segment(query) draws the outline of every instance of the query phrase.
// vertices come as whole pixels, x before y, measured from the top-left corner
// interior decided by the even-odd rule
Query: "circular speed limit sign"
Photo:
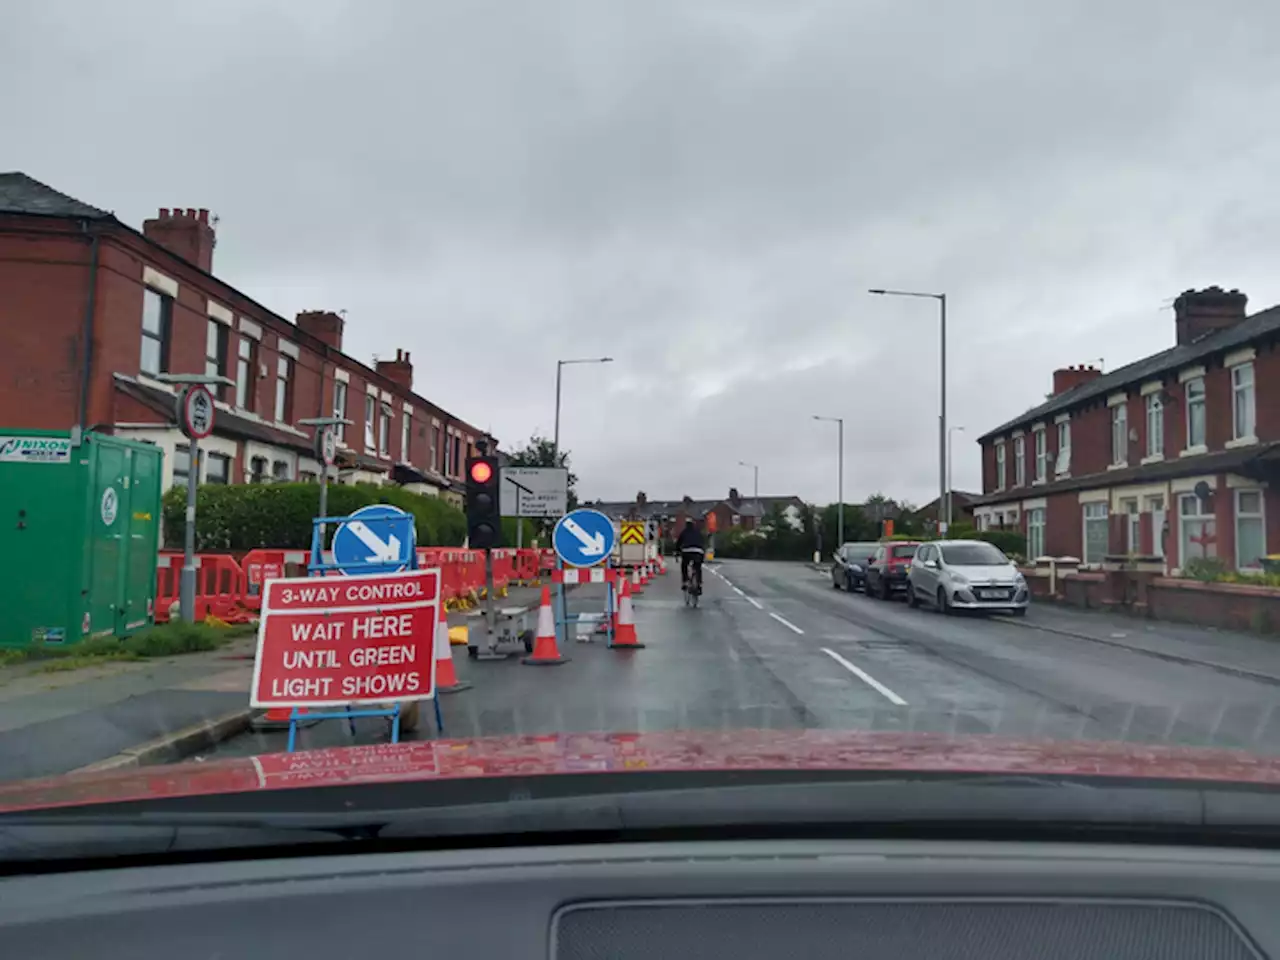
[[[336,432],[332,426],[325,426],[320,428],[316,438],[316,449],[318,457],[325,466],[331,466],[336,462],[337,444]]]
[[[214,400],[207,388],[197,383],[187,387],[179,396],[179,424],[182,431],[187,437],[196,440],[204,439],[212,434],[215,414]]]

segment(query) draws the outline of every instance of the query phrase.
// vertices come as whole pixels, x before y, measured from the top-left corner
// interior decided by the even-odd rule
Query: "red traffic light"
[[[470,475],[473,482],[481,484],[489,483],[493,475],[493,470],[491,466],[488,462],[481,460],[472,463],[470,469]]]

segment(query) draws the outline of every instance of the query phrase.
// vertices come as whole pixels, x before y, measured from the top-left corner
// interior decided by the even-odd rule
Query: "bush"
[[[197,491],[196,547],[198,551],[245,551],[257,548],[307,549],[311,546],[312,522],[318,511],[319,486],[314,483],[291,483],[287,484],[201,485]],[[362,507],[384,501],[414,515],[417,543],[424,546],[460,546],[466,536],[466,522],[463,512],[439,498],[413,494],[399,487],[363,484],[347,485],[329,485],[327,511],[331,516],[345,516]],[[166,546],[179,549],[183,540],[186,496],[186,486],[175,486],[164,495],[163,508]]]
[[[998,530],[981,530],[968,533],[963,539],[976,539],[985,541],[993,544],[1009,557],[1025,557],[1027,547],[1025,535],[1018,531]]]

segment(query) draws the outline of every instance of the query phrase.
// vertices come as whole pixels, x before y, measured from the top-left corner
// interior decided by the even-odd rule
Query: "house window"
[[[255,406],[255,386],[257,361],[257,342],[251,338],[242,336],[239,340],[237,351],[236,406],[251,413]]]
[[[207,484],[228,484],[230,478],[231,458],[223,454],[210,453],[205,460],[203,482]]]
[[[288,482],[291,478],[291,472],[289,463],[285,461],[274,461],[272,465],[272,473],[273,479],[277,482]]]
[[[433,470],[440,470],[440,456],[439,452],[440,426],[437,424],[433,426],[431,433],[430,454],[430,465]]]
[[[142,373],[156,375],[169,371],[169,360],[171,336],[173,299],[147,287],[144,291],[142,323],[140,369]]]
[[[1162,558],[1165,554],[1165,539],[1164,528],[1166,520],[1166,515],[1163,495],[1151,495],[1144,498],[1144,512],[1151,513],[1152,539],[1152,555]]]
[[[453,438],[453,453],[452,472],[454,476],[460,476],[462,469],[461,460],[462,442],[462,438],[455,434]]]
[[[1203,448],[1206,443],[1206,395],[1204,379],[1199,377],[1187,381],[1185,385],[1187,430],[1187,449]]]
[[[173,469],[173,484],[187,485],[189,479],[191,458],[189,445],[177,445],[174,452]]]
[[[380,408],[378,439],[378,450],[380,455],[384,457],[389,456],[390,450],[389,446],[390,440],[391,408],[384,403]]]
[[[1128,441],[1127,406],[1124,402],[1111,408],[1112,465],[1126,465],[1128,460],[1127,447]]]
[[[741,523],[741,515],[737,514],[733,514],[731,517],[731,526],[739,526]]]
[[[1033,432],[1035,459],[1035,482],[1040,483],[1045,482],[1047,473],[1047,437],[1045,428],[1040,428]]]
[[[310,483],[318,482],[318,474],[312,471],[301,471],[299,477],[301,482]]]
[[[277,360],[277,375],[275,405],[275,421],[282,423],[291,422],[292,418],[293,383],[293,359],[286,355],[280,355]]]
[[[1069,421],[1063,421],[1057,424],[1057,453],[1055,471],[1057,475],[1069,474],[1071,454],[1071,425]]]
[[[375,424],[377,401],[373,395],[366,395],[364,425],[364,447],[366,451],[374,451],[376,446]]]
[[[341,381],[335,381],[334,390],[334,403],[333,416],[346,419],[348,388],[348,383]],[[341,442],[345,442],[345,424],[335,424],[336,439]]]
[[[1261,558],[1266,555],[1266,543],[1263,496],[1260,490],[1237,489],[1235,493],[1236,539],[1236,569],[1257,569],[1261,567]]]
[[[227,326],[215,320],[210,319],[207,324],[205,372],[206,376],[227,377],[229,330]],[[225,400],[226,387],[220,386],[209,386],[215,397],[220,400]]]
[[[1014,487],[1020,487],[1024,486],[1026,481],[1025,460],[1025,437],[1019,436],[1014,439],[1014,460],[1015,472]]]
[[[1252,363],[1246,363],[1231,368],[1233,400],[1233,440],[1256,439],[1255,416],[1254,368]]]
[[[1122,509],[1126,517],[1125,534],[1125,551],[1130,554],[1136,554],[1140,552],[1141,537],[1140,516],[1138,499],[1128,499],[1121,502]]]
[[[408,412],[404,412],[402,418],[401,440],[400,453],[401,461],[405,463],[411,463],[410,450],[411,452],[411,440],[412,418]]]
[[[251,483],[260,483],[264,482],[266,478],[267,462],[266,458],[261,456],[256,456],[251,459],[250,463]]]
[[[1149,393],[1146,398],[1146,449],[1148,457],[1163,457],[1164,425],[1163,402],[1161,393]]]
[[[1045,526],[1046,512],[1045,508],[1033,508],[1026,511],[1028,560],[1032,561],[1045,554]]]
[[[1096,565],[1102,562],[1108,548],[1108,518],[1109,508],[1107,503],[1103,501],[1083,504],[1084,531],[1083,529],[1084,555],[1083,559],[1086,564]]]
[[[1006,484],[1006,447],[1004,441],[996,444],[995,450],[996,466],[995,489],[998,491],[1004,489]]]
[[[1179,504],[1180,566],[1185,568],[1191,559],[1212,557],[1216,556],[1216,545],[1214,541],[1215,527],[1214,518],[1207,503],[1193,494],[1181,495]]]

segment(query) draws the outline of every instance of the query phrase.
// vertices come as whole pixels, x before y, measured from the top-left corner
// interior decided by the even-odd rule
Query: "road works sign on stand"
[[[600,563],[609,557],[614,545],[615,534],[612,520],[601,512],[588,509],[578,509],[566,515],[557,523],[552,536],[552,544],[557,554],[566,566],[589,567]]]
[[[382,504],[368,506],[354,512],[338,528],[333,537],[334,563],[347,574],[393,573],[409,567],[415,551],[414,518],[409,514],[393,506]]]
[[[500,500],[500,515],[507,517],[546,518],[564,516],[568,509],[567,484],[567,468],[503,467],[501,471]]]
[[[383,575],[274,579],[265,584],[250,704],[255,707],[331,707],[431,699],[435,690],[435,636],[438,626],[441,581],[438,568]]]

